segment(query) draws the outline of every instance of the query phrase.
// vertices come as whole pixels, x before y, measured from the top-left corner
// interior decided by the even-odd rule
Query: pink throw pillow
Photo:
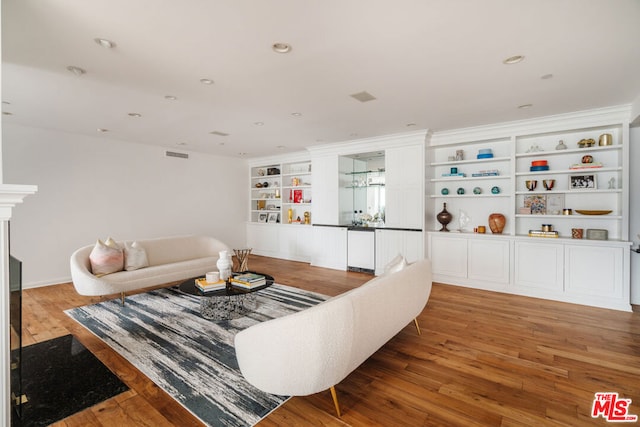
[[[113,239],[108,238],[106,242],[98,240],[95,245],[89,256],[92,272],[95,276],[100,277],[104,275],[124,270],[124,254],[122,249]]]

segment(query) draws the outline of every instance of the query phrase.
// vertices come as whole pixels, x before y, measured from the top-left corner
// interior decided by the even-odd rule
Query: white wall
[[[640,126],[630,128],[630,183],[629,187],[630,195],[630,222],[629,226],[630,234],[630,240],[635,242],[634,247],[637,248],[640,243],[640,237],[637,235],[640,234],[640,167],[637,166],[640,164]],[[636,253],[631,253],[631,304],[640,305],[640,254]]]
[[[117,240],[138,239],[186,234],[199,234],[217,237],[232,247],[244,247],[247,209],[248,167],[245,160],[193,153],[188,160],[164,157],[164,148],[124,142],[101,136],[93,137],[6,124],[3,128],[2,160],[5,183],[34,184],[40,189],[26,204],[16,206],[11,224],[11,253],[23,262],[24,288],[70,281],[69,256],[77,248],[111,236]]]

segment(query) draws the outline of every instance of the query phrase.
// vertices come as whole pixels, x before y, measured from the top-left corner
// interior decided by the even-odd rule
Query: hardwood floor
[[[261,427],[310,425],[339,426],[482,426],[607,425],[602,418],[592,419],[590,415],[595,392],[612,391],[632,401],[629,412],[640,416],[640,313],[627,313],[438,284],[434,284],[429,303],[419,318],[422,335],[417,335],[413,323],[409,325],[336,387],[342,410],[342,418],[336,418],[329,391],[305,397],[294,397],[259,423]],[[70,283],[27,290],[23,294],[23,337],[25,345],[72,333],[126,383],[131,390],[59,422],[57,426],[198,426],[202,424],[109,347],[63,313],[68,308],[99,302],[103,299],[78,296]],[[367,281],[371,276],[312,267],[307,264],[254,256],[250,257],[249,265],[253,270],[269,272],[281,283],[330,295],[337,295]]]

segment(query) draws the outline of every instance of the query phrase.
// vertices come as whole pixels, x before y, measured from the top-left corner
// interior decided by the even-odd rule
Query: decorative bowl
[[[526,188],[530,191],[534,191],[537,186],[537,180],[526,180],[525,182]]]
[[[583,215],[604,215],[608,214],[612,212],[612,210],[589,210],[575,209],[575,213],[576,212]]]

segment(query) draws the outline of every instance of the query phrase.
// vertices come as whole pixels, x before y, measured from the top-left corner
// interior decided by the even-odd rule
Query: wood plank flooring
[[[640,415],[640,312],[627,313],[438,284],[434,284],[429,303],[419,318],[422,335],[417,336],[413,323],[409,325],[336,387],[341,404],[342,418],[336,418],[329,391],[305,397],[294,397],[262,421],[258,426],[484,426],[607,425],[603,418],[593,419],[590,415],[595,392],[614,391],[633,401],[629,413]],[[25,345],[72,333],[126,383],[131,390],[59,422],[56,426],[198,426],[202,424],[119,355],[63,313],[64,309],[98,302],[104,299],[79,296],[70,283],[26,290],[23,297],[23,337]],[[316,268],[305,264],[251,255],[249,267],[272,274],[277,282],[334,296],[370,280],[369,275]]]

